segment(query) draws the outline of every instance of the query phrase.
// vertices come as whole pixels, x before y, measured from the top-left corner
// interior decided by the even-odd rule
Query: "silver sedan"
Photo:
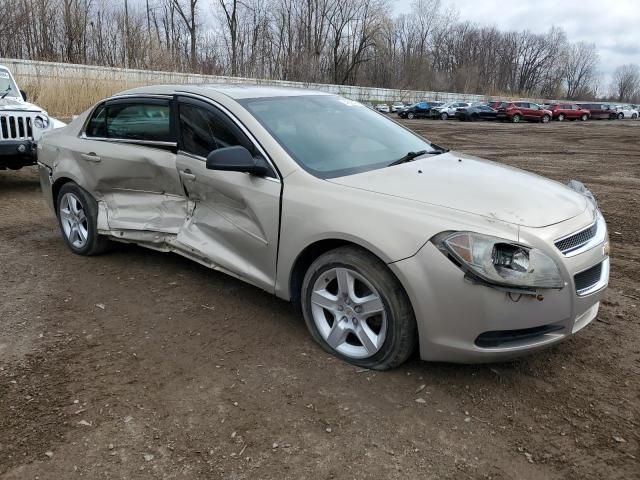
[[[365,368],[386,369],[402,364],[418,348],[421,359],[457,362],[483,362],[509,358],[555,344],[582,329],[595,318],[609,277],[607,226],[590,192],[576,181],[569,187],[519,170],[439,147],[357,102],[310,90],[206,86],[161,86],[133,89],[100,102],[66,127],[47,134],[37,147],[44,196],[57,216],[65,243],[75,254],[94,255],[107,250],[113,241],[134,243],[160,251],[177,253],[218,271],[224,272],[299,305],[311,335],[325,351]]]

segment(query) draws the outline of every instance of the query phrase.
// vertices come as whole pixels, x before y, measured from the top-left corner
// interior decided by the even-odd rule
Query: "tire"
[[[473,122],[479,120],[479,116],[477,114],[473,114],[470,116],[470,120]]]
[[[519,123],[521,119],[521,116],[518,114],[514,114],[511,119],[512,123]]]
[[[632,120],[634,120],[638,118],[638,114],[633,113],[631,117]]]
[[[449,117],[447,112],[442,112],[440,115],[440,119],[443,120],[447,120],[448,118]]]
[[[411,120],[415,118],[415,114],[413,112],[409,112],[408,114],[407,112],[406,118],[410,119]]]
[[[565,120],[565,115],[563,114],[559,114],[557,120],[561,122]]]
[[[413,352],[417,343],[417,328],[414,314],[408,296],[397,279],[383,262],[369,252],[355,246],[345,246],[327,252],[317,258],[310,266],[304,277],[301,294],[303,315],[307,326],[313,338],[324,350],[353,365],[378,370],[385,370],[397,367],[407,360]],[[357,308],[361,307],[357,299],[365,297],[373,298],[368,301],[372,313],[367,317]],[[339,288],[339,277],[344,285],[353,285],[352,294],[343,295],[349,288]]]
[[[624,113],[620,112],[619,114],[618,112],[617,119],[619,120],[623,120],[624,118]]]
[[[63,185],[58,194],[56,201],[56,214],[63,239],[71,251],[76,254],[86,256],[97,255],[106,251],[111,245],[109,239],[97,233],[97,227],[98,205],[91,195],[74,182],[70,182]]]
[[[581,121],[586,121],[588,119],[588,115],[586,114],[582,114],[580,118]]]

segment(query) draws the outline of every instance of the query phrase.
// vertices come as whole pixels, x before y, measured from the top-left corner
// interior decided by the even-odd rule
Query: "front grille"
[[[32,119],[28,116],[12,115],[2,115],[0,118],[0,140],[23,140],[32,139],[33,137]]]
[[[566,254],[581,247],[589,242],[593,238],[594,238],[597,232],[597,223],[595,223],[589,227],[558,241],[555,242],[555,246],[564,254]]]
[[[580,294],[584,293],[599,282],[602,276],[602,262],[586,270],[575,275],[574,277],[576,292]]]

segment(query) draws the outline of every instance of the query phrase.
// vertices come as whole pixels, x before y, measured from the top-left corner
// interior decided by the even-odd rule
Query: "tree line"
[[[610,93],[601,86],[598,54],[595,44],[568,41],[563,29],[552,27],[547,32],[507,31],[460,21],[456,11],[446,7],[440,0],[414,0],[408,13],[393,15],[390,0],[112,0],[0,0],[0,57],[223,75],[420,90],[450,91],[491,95],[520,95],[553,98],[586,99],[614,95],[618,101],[637,101],[640,96],[640,73],[637,65],[620,66],[614,73]]]

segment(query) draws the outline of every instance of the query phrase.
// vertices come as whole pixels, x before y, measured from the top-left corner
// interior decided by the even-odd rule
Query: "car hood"
[[[0,111],[19,111],[40,112],[44,111],[39,107],[30,103],[14,97],[5,97],[4,99],[0,99]]]
[[[557,182],[515,168],[456,152],[449,152],[444,154],[427,156],[412,162],[353,175],[330,179],[333,183],[345,186],[449,208],[528,227],[542,227],[554,224],[579,215],[588,207],[586,197]]]

